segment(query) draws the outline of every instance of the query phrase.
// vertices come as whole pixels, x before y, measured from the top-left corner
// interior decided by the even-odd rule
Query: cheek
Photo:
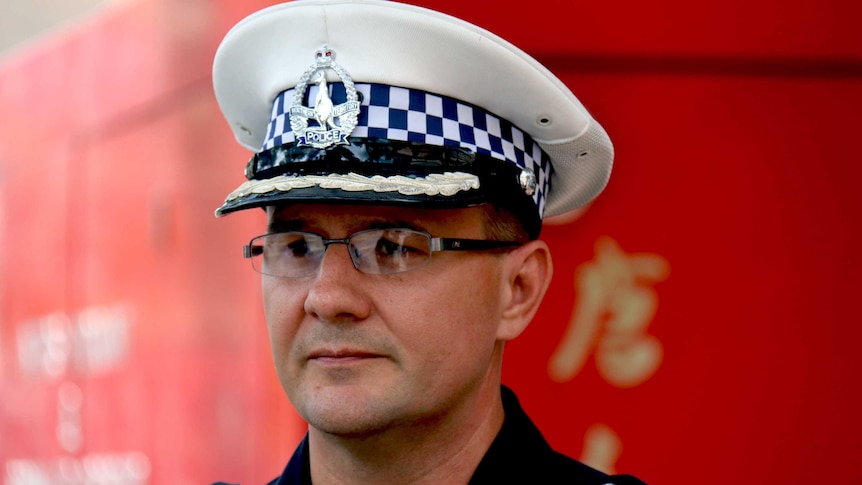
[[[400,297],[402,308],[406,310],[401,316],[408,315],[407,328],[401,328],[401,332],[409,332],[410,345],[418,353],[425,353],[429,361],[436,365],[445,365],[441,363],[473,359],[481,360],[492,350],[496,341],[496,331],[500,316],[499,277],[497,273],[481,266],[472,272],[466,267],[452,278],[431,278],[422,286],[422,293],[411,298]]]
[[[262,289],[264,311],[271,344],[276,357],[284,356],[291,343],[303,316],[303,303],[302,292],[280,282],[273,282],[270,278],[264,277]]]

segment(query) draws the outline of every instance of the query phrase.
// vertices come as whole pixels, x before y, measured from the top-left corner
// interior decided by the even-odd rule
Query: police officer
[[[533,318],[551,280],[552,264],[548,246],[538,238],[543,218],[586,205],[605,187],[614,152],[607,134],[563,83],[531,57],[494,34],[450,16],[414,6],[376,0],[305,0],[270,7],[245,18],[226,35],[214,59],[214,89],[222,111],[239,142],[255,153],[245,168],[246,182],[228,195],[217,216],[253,207],[265,209],[269,227],[245,247],[245,255],[262,277],[265,312],[277,374],[288,398],[310,428],[276,484],[371,484],[514,483],[619,484],[643,482],[628,476],[611,477],[552,450],[508,389],[500,385],[505,343],[517,337]]]

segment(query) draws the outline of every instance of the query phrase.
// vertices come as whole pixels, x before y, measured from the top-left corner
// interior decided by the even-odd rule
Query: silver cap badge
[[[315,62],[305,71],[295,89],[293,103],[289,111],[291,128],[296,137],[297,146],[310,146],[316,148],[324,148],[338,144],[349,144],[347,138],[357,126],[360,104],[353,81],[345,70],[335,62],[333,51],[324,47],[316,52]],[[332,70],[339,76],[346,90],[347,102],[335,106],[330,98],[326,75],[326,70]],[[319,88],[315,101],[314,108],[303,106],[302,101],[309,84],[318,84]],[[314,120],[318,126],[309,126],[309,120]]]

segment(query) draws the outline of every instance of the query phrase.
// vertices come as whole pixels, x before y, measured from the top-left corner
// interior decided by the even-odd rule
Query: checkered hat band
[[[438,146],[456,146],[513,163],[519,167],[531,170],[536,176],[538,189],[533,196],[541,215],[544,208],[544,200],[550,181],[550,158],[530,136],[507,121],[479,107],[451,98],[419,90],[378,84],[356,83],[355,87],[360,96],[361,103],[357,126],[350,135],[354,137],[375,138],[415,142]],[[296,142],[295,134],[291,130],[289,112],[296,90],[290,89],[279,94],[274,101],[269,126],[261,151]],[[347,98],[343,83],[329,83],[331,98],[334,104],[344,103]],[[304,105],[312,109],[319,85],[310,85],[305,94]]]

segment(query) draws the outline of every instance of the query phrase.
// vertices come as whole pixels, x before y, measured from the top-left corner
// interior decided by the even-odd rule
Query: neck
[[[336,436],[311,428],[309,432],[310,462],[314,485],[341,484],[412,484],[467,483],[502,426],[504,416],[498,381],[493,380],[465,399],[458,408],[444,416],[398,428],[389,429],[369,436],[353,437]]]

